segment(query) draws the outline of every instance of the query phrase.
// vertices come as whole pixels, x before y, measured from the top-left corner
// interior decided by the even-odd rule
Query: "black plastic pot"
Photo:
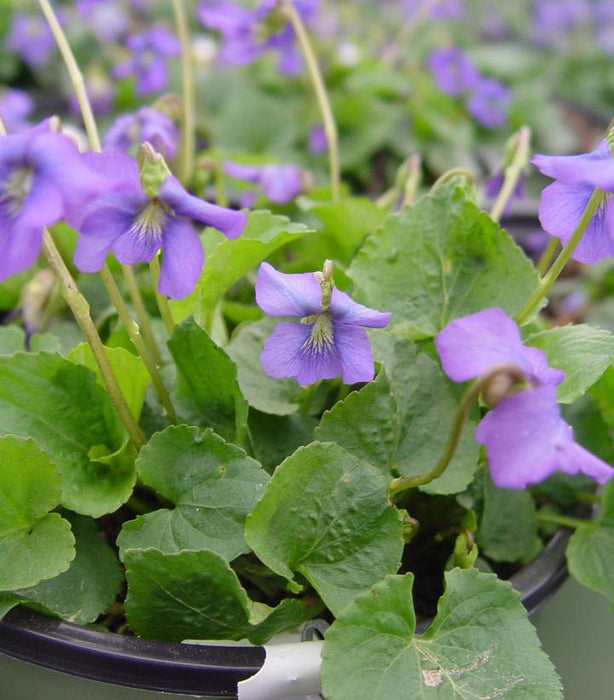
[[[263,665],[266,653],[264,647],[222,646],[200,646],[164,643],[102,632],[97,629],[78,626],[41,615],[23,608],[15,608],[0,623],[0,653],[62,672],[107,683],[151,690],[214,697],[237,697],[237,683],[255,674]],[[559,588],[567,575],[565,551],[571,532],[563,529],[556,533],[541,553],[528,565],[509,580],[520,593],[524,604],[531,615]]]

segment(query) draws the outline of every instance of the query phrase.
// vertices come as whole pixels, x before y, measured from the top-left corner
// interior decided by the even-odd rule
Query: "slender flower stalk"
[[[590,520],[585,520],[568,516],[541,511],[536,514],[536,520],[539,522],[550,523],[573,529],[576,529],[591,522]]]
[[[543,277],[550,265],[559,245],[559,238],[551,237],[537,264],[536,268],[539,275]]]
[[[158,291],[160,272],[159,253],[152,258],[150,265],[150,270],[156,297],[158,308],[166,330],[169,336],[172,335],[175,325],[171,310],[167,298]]]
[[[137,281],[132,266],[121,266],[124,271],[124,278],[134,305],[139,325],[152,356],[153,360],[158,367],[162,366],[163,362],[149,319],[148,313],[139,290]]]
[[[394,497],[405,491],[431,482],[443,474],[453,458],[461,438],[464,424],[469,413],[479,396],[495,376],[505,373],[520,383],[524,378],[524,373],[514,364],[504,364],[496,367],[481,376],[468,387],[461,399],[440,459],[434,468],[428,472],[411,477],[402,477],[393,479],[388,488],[389,496]]]
[[[421,172],[422,162],[419,155],[415,154],[409,158],[409,171],[403,190],[403,195],[402,206],[407,206],[413,204],[421,179]]]
[[[595,188],[570,238],[523,308],[516,317],[516,322],[520,325],[525,324],[547,294],[574,252],[593,217],[602,203],[604,196],[602,191]]]
[[[292,25],[297,37],[312,83],[320,111],[329,149],[329,156],[332,200],[336,201],[339,197],[340,181],[340,169],[338,151],[338,138],[337,129],[329,99],[318,63],[306,30],[300,17],[293,6],[291,0],[283,0],[282,9]]]
[[[49,232],[45,229],[43,233],[43,251],[53,271],[61,284],[62,293],[89,345],[100,370],[102,378],[112,401],[126,429],[132,443],[137,451],[144,445],[146,441],[127,403],[105,352],[104,347],[89,313],[89,304],[79,291],[76,284],[62,258]]]
[[[194,84],[192,68],[191,51],[187,19],[183,0],[173,0],[173,8],[178,36],[181,47],[182,85],[183,108],[182,113],[182,142],[180,154],[180,165],[179,169],[180,179],[184,185],[188,180],[193,170],[193,155],[195,148],[194,115]]]
[[[514,155],[510,164],[505,168],[503,185],[492,207],[490,214],[492,219],[498,222],[505,210],[507,204],[510,198],[513,194],[524,169],[527,167],[530,157],[530,144],[531,132],[529,127],[525,125],[516,133],[516,141]]]

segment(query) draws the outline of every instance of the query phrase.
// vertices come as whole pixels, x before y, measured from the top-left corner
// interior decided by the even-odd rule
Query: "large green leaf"
[[[0,355],[11,355],[16,352],[25,350],[25,332],[21,327],[13,325],[7,325],[5,326],[0,326]]]
[[[41,580],[53,577],[67,569],[75,555],[74,540],[69,523],[58,514],[48,512],[59,505],[61,488],[61,475],[45,453],[31,440],[26,440],[12,436],[0,437],[0,590],[6,591],[38,584]]]
[[[578,581],[589,588],[603,594],[614,608],[614,479],[610,479],[603,492],[602,511],[597,521],[580,526],[572,536],[567,549],[567,558],[569,570]]]
[[[141,358],[120,347],[105,347],[105,352],[133,415],[138,419],[140,415],[150,377]],[[105,386],[90,346],[86,343],[81,343],[67,353],[66,358],[72,362],[87,367],[95,373],[101,386]]]
[[[241,442],[245,434],[248,411],[248,405],[242,394],[237,378],[237,368],[225,351],[214,343],[208,334],[191,318],[176,327],[168,345],[178,370],[176,393],[178,411],[190,422],[205,427],[211,427],[223,437]]]
[[[586,390],[598,381],[614,360],[614,335],[608,331],[586,325],[575,325],[555,328],[531,335],[525,342],[529,345],[538,348],[544,352],[550,366],[564,370],[565,378],[556,391],[559,403],[572,403],[584,394]]]
[[[55,577],[42,581],[36,586],[15,591],[21,602],[35,603],[51,613],[76,624],[85,624],[95,621],[115,600],[121,588],[123,578],[117,557],[101,536],[100,532],[94,520],[85,517],[67,513],[66,516],[71,524],[76,541],[76,555],[68,570]]]
[[[335,444],[317,442],[299,449],[278,467],[262,497],[246,520],[246,540],[263,563],[275,572],[293,581],[293,572],[300,573],[309,580],[333,612],[339,611],[359,593],[399,567],[403,544],[401,521],[387,499],[386,479],[374,468]]]
[[[388,217],[380,229],[368,237],[348,272],[355,283],[355,299],[369,306],[393,313],[392,324],[401,324],[405,332],[416,338],[434,337],[450,320],[493,306],[499,306],[512,316],[520,310],[537,285],[537,275],[532,265],[521,250],[505,232],[472,202],[465,198],[463,191],[448,184],[419,199],[416,204]]]
[[[308,608],[301,600],[285,599],[275,608],[251,602],[234,572],[223,558],[211,551],[185,551],[169,554],[152,549],[126,551],[125,559],[128,593],[125,606],[127,618],[134,631],[142,636],[176,642],[186,639],[247,639],[259,645],[278,632],[295,627],[310,616]]]
[[[237,446],[227,443],[210,429],[202,431],[195,427],[182,425],[169,428],[153,436],[149,444],[142,449],[136,463],[138,474],[144,483],[175,505],[174,509],[161,509],[137,518],[125,524],[117,541],[121,550],[155,548],[168,553],[183,550],[211,550],[230,561],[240,554],[248,551],[243,535],[244,521],[269,479],[256,460],[249,457]]]
[[[354,392],[324,415],[314,435],[319,440],[336,442],[357,456],[375,465],[386,473],[409,477],[424,473],[434,468],[442,454],[457,408],[456,388],[444,376],[437,362],[424,351],[420,351],[410,340],[396,338],[389,334],[380,332],[373,335],[373,349],[375,358],[383,362],[383,367],[375,381]],[[473,437],[475,421],[471,418],[463,433],[459,447],[443,475],[422,488],[430,492],[442,494],[454,493],[463,490],[472,479],[478,464],[479,448]]]
[[[11,357],[0,357],[0,434],[11,434],[33,438],[46,451],[63,476],[62,489],[62,503],[71,510],[96,517],[115,510],[128,499],[134,485],[136,473],[133,462],[124,452],[126,441],[125,432],[106,392],[98,384],[94,373],[57,355],[42,353],[32,354],[18,353]]]
[[[474,569],[463,570],[456,568],[446,574],[446,590],[440,601],[436,617],[424,635],[415,634],[416,621],[412,605],[413,575],[390,576],[359,597],[341,613],[326,634],[322,656],[323,693],[328,700],[388,700],[392,698],[529,698],[536,700],[562,699],[561,683],[551,662],[541,648],[535,630],[528,620],[519,595],[508,582],[500,580],[493,574],[483,574]]]

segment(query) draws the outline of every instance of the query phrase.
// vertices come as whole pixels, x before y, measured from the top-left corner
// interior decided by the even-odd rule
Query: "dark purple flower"
[[[525,376],[530,387],[502,397],[478,425],[475,434],[477,441],[485,446],[489,469],[494,483],[499,487],[519,489],[541,481],[554,472],[561,471],[571,474],[583,473],[602,483],[610,478],[614,473],[612,468],[574,442],[572,428],[562,419],[556,400],[556,387],[565,377],[561,370],[550,368],[544,354],[538,349],[524,346],[517,326],[501,309],[491,308],[450,322],[434,340],[445,373],[454,381],[461,382],[478,377],[503,365],[515,365]]]
[[[485,185],[485,191],[486,197],[490,200],[494,200],[499,194],[504,182],[504,172],[498,171],[486,180]],[[522,173],[517,182],[514,189],[506,204],[503,214],[508,216],[512,210],[514,199],[524,199],[526,196],[525,177]]]
[[[454,47],[449,47],[432,51],[427,59],[427,64],[439,89],[451,96],[457,96],[469,92],[475,85],[479,79],[479,74],[469,59],[458,49]]]
[[[159,288],[160,293],[173,298],[182,298],[192,291],[201,273],[204,258],[200,239],[192,225],[191,220],[216,228],[229,238],[240,236],[246,222],[246,214],[211,204],[189,194],[172,174],[165,179],[156,197],[150,197],[143,191],[136,162],[122,153],[89,154],[92,165],[99,164],[99,172],[111,174],[110,189],[92,204],[77,227],[80,232],[74,258],[76,266],[83,272],[94,272],[100,270],[110,250],[123,265],[150,261],[159,250],[163,251]]]
[[[0,93],[0,117],[9,133],[17,133],[25,130],[31,128],[31,124],[26,120],[34,110],[34,103],[32,99],[26,92],[12,88],[4,88]]]
[[[179,141],[179,132],[173,122],[164,112],[148,107],[142,107],[135,113],[122,115],[118,117],[109,129],[104,138],[104,150],[127,152],[146,141],[152,144],[155,150],[167,158],[171,159],[176,155]]]
[[[24,61],[33,67],[38,67],[44,64],[48,59],[55,46],[55,41],[46,21],[42,15],[31,15],[19,11],[13,13],[10,30],[6,38],[7,47],[19,55]]]
[[[323,153],[327,151],[328,147],[328,142],[324,127],[321,123],[312,128],[309,134],[309,142],[308,140],[309,150],[313,153]]]
[[[375,374],[369,341],[364,327],[381,328],[389,324],[390,314],[373,310],[352,301],[349,296],[334,287],[319,273],[285,274],[277,271],[267,263],[262,263],[259,269],[256,284],[256,302],[268,315],[276,317],[284,316],[299,317],[300,321],[279,322],[266,342],[260,358],[265,372],[275,378],[291,377],[302,385],[312,384],[320,379],[329,379],[340,375],[345,384],[370,381]]]
[[[468,111],[476,120],[479,124],[487,128],[495,128],[503,126],[507,123],[507,111],[511,97],[511,91],[504,85],[493,79],[481,77],[473,86],[471,94],[466,104]]]
[[[171,32],[163,27],[155,27],[142,34],[134,34],[129,36],[126,41],[126,46],[132,54],[131,58],[115,67],[113,73],[116,78],[123,78],[134,75],[136,79],[136,92],[139,97],[164,90],[167,86],[168,78],[166,62],[166,57],[178,55],[180,48],[179,42]]]
[[[293,200],[305,187],[306,176],[303,170],[295,166],[287,165],[248,166],[226,161],[223,165],[225,172],[232,177],[250,182],[260,187],[269,200],[277,204],[284,204]]]
[[[121,4],[113,0],[77,0],[77,13],[80,19],[85,22],[102,42],[110,42],[115,40],[125,33],[129,25],[129,17],[121,5]]]
[[[22,271],[34,263],[40,252],[43,228],[71,215],[72,211],[77,210],[90,200],[101,187],[100,177],[88,168],[74,144],[67,137],[49,130],[46,122],[28,131],[9,136],[0,136],[0,250],[0,280]]]
[[[539,211],[540,223],[546,232],[566,243],[572,234],[590,198],[595,187],[607,193],[614,192],[614,159],[607,141],[603,140],[591,153],[573,156],[554,156],[536,155],[531,162],[544,174],[557,180],[544,189],[540,198]],[[614,210],[611,205],[610,197],[605,196],[602,202],[571,257],[577,261],[590,264],[614,255]]]

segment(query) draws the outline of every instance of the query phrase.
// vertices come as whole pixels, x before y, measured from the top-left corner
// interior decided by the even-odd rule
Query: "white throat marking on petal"
[[[152,240],[161,240],[164,227],[169,210],[164,203],[155,198],[148,201],[139,211],[136,216],[130,229],[130,232],[135,234],[141,240],[151,241]]]
[[[301,348],[302,352],[320,354],[332,347],[334,343],[334,338],[333,323],[331,317],[327,314],[317,314],[314,319],[312,328],[309,336],[304,342]]]

